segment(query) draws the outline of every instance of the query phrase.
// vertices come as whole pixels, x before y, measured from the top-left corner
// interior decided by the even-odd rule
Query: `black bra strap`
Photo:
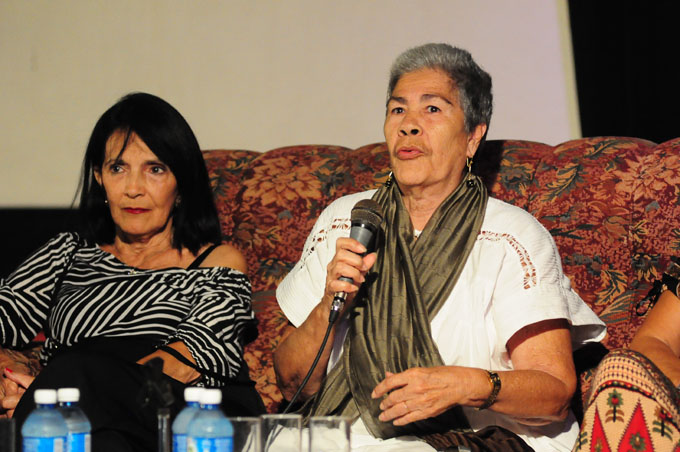
[[[200,368],[179,352],[173,348],[167,345],[162,345],[159,349],[169,354],[182,363],[198,371],[199,373],[207,375],[213,378],[226,383],[247,386],[254,386],[254,382],[248,379],[247,381],[240,381],[216,373],[207,369]]]
[[[198,268],[200,265],[208,256],[213,250],[219,246],[220,245],[213,245],[208,248],[195,259],[187,268],[189,270]]]

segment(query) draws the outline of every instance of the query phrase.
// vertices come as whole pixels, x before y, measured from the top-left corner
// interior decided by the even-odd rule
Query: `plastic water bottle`
[[[66,423],[68,430],[66,452],[91,452],[91,424],[83,412],[78,405],[80,393],[78,388],[60,388],[57,392],[57,397],[59,404],[58,410],[62,415]]]
[[[187,387],[184,391],[184,397],[186,405],[180,412],[175,419],[172,425],[173,440],[173,444],[172,448],[173,452],[187,452],[187,430],[190,422],[199,410],[200,396],[204,388],[199,387]]]
[[[57,391],[52,389],[39,389],[35,391],[34,396],[36,407],[27,418],[21,430],[23,441],[23,452],[66,452],[66,438],[68,433],[68,429],[65,420],[56,408],[57,396]]]
[[[219,389],[204,389],[200,399],[200,408],[189,424],[187,435],[187,452],[233,452],[233,426],[220,409],[222,394]]]

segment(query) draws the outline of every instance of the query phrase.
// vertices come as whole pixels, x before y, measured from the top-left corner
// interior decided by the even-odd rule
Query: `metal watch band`
[[[501,388],[501,381],[498,373],[493,371],[487,370],[487,375],[492,385],[492,390],[489,396],[485,402],[481,406],[476,409],[480,410],[486,409],[495,403],[496,400]]]

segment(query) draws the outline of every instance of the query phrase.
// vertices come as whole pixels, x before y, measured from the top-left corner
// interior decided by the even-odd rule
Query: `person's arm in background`
[[[629,348],[643,354],[653,362],[677,387],[680,383],[680,300],[670,291],[664,291],[658,301],[636,333]]]
[[[28,388],[35,378],[36,377],[19,371],[16,371],[9,367],[5,367],[3,371],[2,380],[2,390],[3,394],[0,398],[0,406],[5,412],[1,417],[12,417],[16,407],[27,388]]]

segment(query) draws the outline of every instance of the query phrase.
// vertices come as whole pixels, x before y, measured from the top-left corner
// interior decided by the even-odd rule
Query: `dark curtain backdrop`
[[[0,237],[4,237],[0,262],[0,278],[5,278],[26,258],[58,233],[77,230],[78,218],[76,210],[57,208],[0,208]]]
[[[658,143],[680,136],[680,72],[677,68],[680,57],[680,1],[632,0],[569,0],[569,7],[582,133],[585,137],[607,135],[629,136],[645,138]]]

